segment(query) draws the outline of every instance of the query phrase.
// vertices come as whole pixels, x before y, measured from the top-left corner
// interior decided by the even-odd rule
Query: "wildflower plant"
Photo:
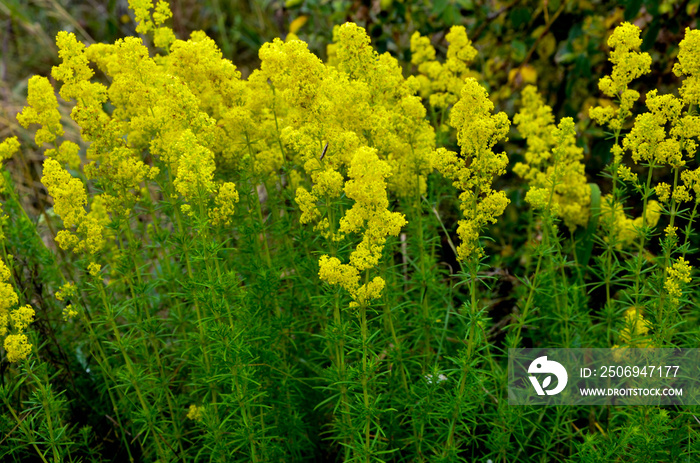
[[[700,174],[695,160],[698,134],[698,34],[690,29],[681,43],[674,75],[684,77],[677,95],[650,90],[642,98],[632,82],[649,71],[652,57],[641,51],[640,29],[625,22],[610,35],[612,73],[599,81],[606,102],[589,113],[613,141],[610,162],[601,178],[586,171],[586,142],[572,117],[559,119],[534,86],[524,87],[512,126],[507,112],[497,110],[479,73],[479,52],[460,25],[449,30],[445,57],[419,32],[410,37],[413,69],[403,69],[397,57],[376,51],[366,30],[352,22],[335,27],[326,62],[292,34],[259,47],[260,65],[246,77],[201,30],[180,39],[168,25],[173,14],[167,2],[129,1],[140,35],[87,46],[73,33],[61,32],[55,37],[60,63],[48,75],[29,78],[27,104],[16,119],[35,136],[8,137],[0,145],[0,245],[1,458],[16,461],[451,461],[599,461],[614,453],[620,461],[636,461],[652,439],[657,460],[677,459],[661,440],[680,441],[684,457],[697,456],[698,428],[689,411],[649,408],[640,413],[609,409],[508,407],[505,348],[526,346],[611,347],[697,346],[697,291],[694,281],[698,241],[694,229],[700,195]],[[35,167],[25,154],[34,149],[44,155]],[[517,251],[503,240],[525,243]]]

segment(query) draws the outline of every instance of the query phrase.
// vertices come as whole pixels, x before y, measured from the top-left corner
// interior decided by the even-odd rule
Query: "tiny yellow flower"
[[[654,188],[657,196],[659,200],[664,203],[668,201],[670,194],[671,186],[667,183],[663,182],[659,182]]]
[[[101,265],[93,262],[91,262],[88,266],[88,272],[91,276],[95,277],[99,276],[99,274],[101,270]]]
[[[74,318],[79,313],[75,309],[72,304],[70,304],[63,309],[62,313],[64,320],[66,320]]]
[[[19,151],[20,145],[16,136],[5,139],[0,145],[0,163],[4,160],[11,159],[15,153]]]
[[[216,207],[209,211],[209,215],[214,224],[220,224],[229,225],[235,210],[234,204],[239,201],[239,195],[235,187],[235,184],[231,182],[225,182],[219,189],[218,193],[215,199]]]
[[[691,274],[692,268],[687,261],[686,262],[682,256],[671,266],[666,269],[667,275],[664,286],[674,304],[678,304],[681,296],[682,296],[682,283],[691,283]]]
[[[192,404],[191,406],[190,404],[189,410],[187,416],[188,419],[196,421],[200,421],[202,418],[202,413],[203,407]]]

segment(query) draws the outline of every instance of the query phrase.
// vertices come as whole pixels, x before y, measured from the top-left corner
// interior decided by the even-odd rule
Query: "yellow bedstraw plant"
[[[509,159],[504,152],[494,154],[492,150],[496,143],[506,138],[510,125],[507,115],[503,112],[492,115],[493,105],[489,99],[485,89],[474,78],[467,78],[461,90],[461,97],[450,112],[450,125],[456,129],[458,142],[461,148],[461,157],[455,152],[440,148],[432,154],[433,166],[452,182],[460,192],[461,209],[464,217],[459,223],[457,233],[461,240],[457,250],[459,260],[465,261],[471,258],[480,258],[483,254],[483,249],[479,243],[479,233],[489,223],[494,223],[503,212],[509,201],[504,192],[492,189],[492,184],[495,176],[504,174]]]
[[[519,176],[528,182],[529,187],[525,200],[536,208],[550,207],[554,215],[561,217],[565,224],[572,232],[579,226],[587,225],[590,213],[590,191],[584,171],[583,156],[583,149],[576,145],[575,133],[571,130],[573,121],[560,129],[562,133],[555,126],[551,107],[545,104],[535,87],[528,85],[522,92],[522,108],[513,120],[522,136],[527,140],[527,149],[524,163],[516,163],[512,170]],[[557,146],[557,135],[564,136],[561,146]]]
[[[17,308],[18,302],[18,297],[16,293],[8,282],[11,278],[11,274],[5,263],[0,258],[0,337],[3,338],[3,345],[9,362],[16,362],[27,357],[31,350],[32,346],[29,342],[25,332],[27,328],[32,322],[36,312],[28,304]]]
[[[0,161],[9,163],[0,176],[0,316],[1,364],[0,458],[14,461],[247,462],[292,461],[601,461],[600,452],[637,462],[645,430],[683,445],[692,461],[699,435],[689,414],[678,410],[679,435],[668,422],[649,424],[653,406],[638,416],[609,406],[605,421],[595,409],[544,412],[536,407],[508,407],[505,347],[697,347],[697,290],[693,285],[698,243],[694,227],[700,198],[700,171],[694,163],[700,127],[700,33],[688,29],[673,73],[685,77],[678,96],[647,91],[643,111],[634,111],[641,94],[631,87],[633,80],[651,71],[637,26],[624,22],[610,34],[612,73],[599,81],[605,99],[589,115],[614,138],[606,179],[595,178],[585,171],[588,138],[577,139],[573,118],[556,116],[534,86],[524,87],[513,124],[522,137],[507,143],[512,126],[507,113],[497,110],[479,73],[478,51],[461,25],[450,28],[444,54],[429,36],[411,34],[411,70],[389,53],[377,53],[366,30],[352,22],[334,27],[325,63],[300,39],[299,18],[285,41],[277,38],[259,47],[260,66],[245,77],[202,30],[182,40],[167,24],[173,16],[167,1],[129,0],[138,35],[86,46],[70,31],[56,35],[59,63],[48,76],[29,78],[27,104],[16,117],[22,128],[35,130],[33,139],[22,131],[0,143]],[[527,191],[508,172],[510,152],[523,160],[513,167]],[[25,154],[34,149],[44,154],[40,166]],[[673,460],[659,444],[656,461]],[[69,121],[56,94],[71,108]],[[605,306],[596,304],[605,287]]]

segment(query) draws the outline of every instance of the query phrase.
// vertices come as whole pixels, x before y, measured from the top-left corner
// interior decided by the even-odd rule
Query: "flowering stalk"
[[[624,220],[624,213],[618,219],[617,205],[619,200],[618,177],[621,173],[627,177],[628,170],[621,169],[623,149],[620,145],[620,140],[622,129],[626,120],[630,117],[632,108],[639,95],[637,91],[628,88],[630,82],[650,71],[651,58],[648,53],[641,53],[637,51],[641,45],[640,31],[635,25],[624,23],[616,28],[608,40],[608,45],[613,49],[609,58],[613,65],[613,70],[611,76],[605,76],[599,80],[599,88],[607,96],[615,99],[618,104],[617,109],[611,105],[599,106],[590,109],[590,118],[600,125],[607,125],[612,131],[615,141],[612,150],[613,160],[609,167],[612,180],[612,194],[609,207],[612,212],[609,223],[615,223],[620,220]],[[612,316],[613,310],[611,288],[612,281],[614,277],[613,268],[613,257],[619,238],[609,227],[609,234],[606,248],[604,252],[605,260],[604,277],[606,292],[606,305],[608,314]],[[611,318],[609,317],[608,332],[610,331]],[[646,213],[646,208],[643,212],[643,218]]]

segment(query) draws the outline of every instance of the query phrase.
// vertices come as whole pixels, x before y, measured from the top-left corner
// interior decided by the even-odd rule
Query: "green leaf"
[[[591,191],[591,212],[586,230],[581,235],[577,240],[577,246],[576,250],[578,265],[583,268],[587,267],[588,262],[591,256],[594,242],[594,236],[597,228],[600,213],[601,193],[599,186],[594,183],[589,183]]]
[[[513,26],[516,30],[518,28],[529,21],[531,17],[531,9],[523,7],[518,7],[520,8],[515,8],[511,11],[510,16],[510,20]]]
[[[512,48],[512,53],[513,59],[517,62],[521,62],[524,60],[527,53],[527,45],[523,42],[518,40],[514,40],[511,44]]]
[[[441,15],[448,5],[448,0],[438,0],[434,2],[433,3],[433,8],[431,13],[437,15]]]
[[[635,18],[639,12],[643,3],[643,0],[627,0],[625,3],[624,15],[625,21],[629,21]]]
[[[655,43],[661,28],[661,22],[656,18],[650,25],[647,29],[645,36],[644,34],[643,42],[641,48],[642,51],[648,51],[653,47]]]
[[[463,9],[470,11],[474,11],[474,1],[472,0],[457,0],[457,5]]]

